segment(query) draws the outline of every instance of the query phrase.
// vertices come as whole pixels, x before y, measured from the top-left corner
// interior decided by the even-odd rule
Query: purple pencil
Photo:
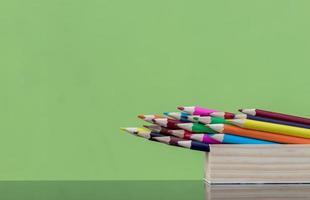
[[[221,144],[221,142],[218,142],[220,141],[214,139],[209,136],[207,135],[209,134],[193,134],[191,137],[192,140],[195,140],[203,143],[210,144]]]

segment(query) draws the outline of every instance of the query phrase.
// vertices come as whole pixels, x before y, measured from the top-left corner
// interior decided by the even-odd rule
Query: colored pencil
[[[188,131],[180,129],[178,130],[170,130],[168,131],[170,135],[176,136],[176,137],[184,139],[189,139],[187,140],[191,139],[191,137],[192,133]]]
[[[153,120],[157,118],[165,118],[163,116],[154,114],[155,115],[144,115],[140,114],[142,115],[138,115],[138,119],[139,118],[147,122],[153,123]]]
[[[143,125],[144,127],[149,129],[153,131],[154,132],[165,134],[169,134],[169,132],[168,132],[170,129],[163,127],[162,127],[158,125]]]
[[[274,133],[279,134],[288,135],[297,137],[310,138],[310,129],[308,129],[297,127],[290,126],[279,124],[272,123],[259,121],[246,119],[233,119],[229,121],[235,125],[243,128],[256,130]]]
[[[261,140],[252,138],[244,137],[236,135],[233,135],[224,133],[222,134],[208,134],[209,137],[218,141],[225,144],[277,144],[277,143],[269,141]],[[198,133],[197,135],[199,135]]]
[[[155,137],[151,138],[162,143],[169,144],[167,145],[179,146],[178,143],[178,141],[185,141],[185,139],[177,138],[179,137],[169,136],[161,136],[159,137]]]
[[[141,137],[146,139],[153,140],[154,137],[161,137],[165,135],[161,135],[163,134],[153,132],[147,129],[135,127],[128,127],[126,128],[120,128],[123,130],[133,135]]]
[[[210,129],[210,128],[198,123],[180,123],[182,124],[177,124],[178,127],[185,130],[196,133],[217,133],[214,130]]]
[[[263,140],[287,144],[310,144],[310,139],[303,138],[290,136],[272,133],[254,130],[241,128],[240,127],[224,124],[209,124],[205,126],[207,126],[216,131],[220,133],[224,133],[241,136],[246,137]]]
[[[177,108],[182,111],[186,112],[192,115],[209,116],[211,112],[216,112],[216,110],[205,108],[204,108],[197,106],[190,106],[186,107],[180,106]]]
[[[218,142],[220,141],[214,139],[207,134],[192,134],[191,136],[191,140],[193,140],[208,144],[219,144],[222,142]]]
[[[199,120],[201,116],[197,115],[190,115],[189,117],[188,115],[188,120],[194,123],[199,123]]]
[[[234,113],[226,112],[214,112],[210,113],[210,116],[223,118],[226,119],[232,119],[236,116],[235,115]]]
[[[209,144],[218,144],[220,143],[216,140],[210,137],[206,134],[194,134],[188,131],[184,130],[170,130],[170,134],[183,139],[194,140]]]
[[[194,150],[209,152],[210,150],[210,148],[208,144],[202,143],[197,141],[193,141],[189,140],[190,141],[179,141],[178,144],[180,146]]]
[[[310,125],[303,124],[292,122],[287,121],[279,120],[263,117],[262,117],[251,115],[243,114],[244,113],[240,114],[237,114],[235,115],[235,119],[248,119],[267,122],[273,123],[286,125],[291,126],[299,127],[303,128],[307,128],[310,129]]]
[[[179,120],[182,122],[191,122],[188,120],[188,116],[191,116],[187,113],[183,112],[164,112],[164,116],[165,115],[174,119]]]
[[[182,123],[181,121],[172,119],[164,118],[155,118],[157,119],[153,119],[153,122],[159,125],[167,128],[178,129],[180,128],[177,125],[177,124]]]
[[[154,141],[160,143],[168,144],[169,145],[181,147],[177,142],[180,141],[184,141],[183,139],[177,138],[173,136],[166,136],[159,133],[155,133],[145,129],[141,128],[130,127],[128,128],[121,128],[121,129],[126,131],[133,135],[140,137],[141,137],[150,141]]]
[[[256,109],[239,109],[239,111],[249,115],[252,115],[262,117],[270,118],[280,120],[287,121],[304,124],[309,125],[310,125],[310,119],[308,118],[301,117],[290,115],[279,113],[264,110]]]
[[[199,116],[193,115],[195,116],[189,116],[189,119],[194,122],[199,122],[205,124],[216,124],[220,123],[231,124],[230,122],[225,119],[217,117],[205,116]]]
[[[129,133],[134,134],[139,132],[141,133],[146,132],[144,133],[148,133],[152,132],[150,130],[146,128],[136,127],[125,127],[120,129]]]

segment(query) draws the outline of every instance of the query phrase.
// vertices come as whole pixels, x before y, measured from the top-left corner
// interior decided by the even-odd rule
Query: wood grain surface
[[[237,184],[260,183],[310,183],[310,145],[226,145],[210,145],[210,152],[206,153],[205,166],[205,181],[211,184]]]

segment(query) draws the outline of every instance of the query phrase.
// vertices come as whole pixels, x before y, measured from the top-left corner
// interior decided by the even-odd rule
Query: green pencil
[[[205,116],[189,116],[189,119],[194,122],[199,122],[205,124],[231,124],[230,122],[225,119],[217,117]]]
[[[217,132],[208,127],[205,126],[205,125],[197,123],[179,123],[181,124],[177,124],[177,126],[185,130],[196,133],[217,133]]]

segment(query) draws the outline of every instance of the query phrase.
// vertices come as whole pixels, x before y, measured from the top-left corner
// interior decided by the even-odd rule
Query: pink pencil
[[[190,106],[186,107],[180,106],[177,108],[182,111],[186,112],[192,115],[209,116],[212,112],[216,112],[218,110],[208,109],[209,108],[204,108],[197,106]]]

